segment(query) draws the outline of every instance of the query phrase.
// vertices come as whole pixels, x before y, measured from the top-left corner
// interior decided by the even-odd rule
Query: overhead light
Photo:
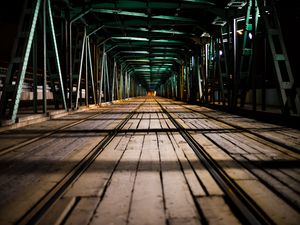
[[[252,40],[253,36],[251,32],[249,32],[248,35],[250,40]]]
[[[179,43],[177,44],[183,43],[183,42],[175,40],[165,39],[154,39],[156,40],[151,40],[151,42],[156,43]]]
[[[243,33],[243,29],[239,29],[241,30],[237,30],[237,33],[240,35],[244,34]]]
[[[121,53],[128,53],[131,54],[129,53],[136,54],[149,54],[149,52],[147,51],[121,51]]]
[[[214,25],[224,26],[227,22],[220,17],[216,17],[212,23]]]
[[[151,30],[151,32],[161,33],[176,34],[186,34],[183,32],[171,30],[169,30],[159,29],[160,30],[157,29],[155,30]]]
[[[232,0],[227,4],[226,8],[231,8],[229,7],[234,8],[242,9],[247,3],[247,1],[245,0]]]
[[[150,60],[144,59],[128,59],[125,61],[130,62],[150,62]]]
[[[121,37],[112,37],[112,39],[123,40],[138,41],[149,41],[149,39],[148,38],[136,37],[128,37],[125,36]]]
[[[202,37],[210,37],[210,34],[206,32],[203,32],[201,36]]]
[[[93,12],[104,13],[110,14],[114,14],[130,16],[141,17],[146,17],[144,18],[148,17],[148,15],[144,13],[135,12],[127,11],[117,10],[103,9],[99,9],[95,8],[97,9],[92,9]]]

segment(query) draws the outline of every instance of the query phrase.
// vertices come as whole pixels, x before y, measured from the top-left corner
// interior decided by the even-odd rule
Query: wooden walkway
[[[219,168],[257,208],[273,224],[300,224],[300,131],[285,127],[260,122],[194,105],[190,105],[161,98],[136,98],[110,105],[85,111],[16,129],[0,132],[0,224],[58,224],[99,225],[117,224],[155,225],[210,224],[245,224],[245,220],[203,161],[199,160],[191,146],[184,138],[171,120],[170,116],[194,138]],[[86,168],[76,176],[51,204],[48,200],[62,184],[62,180],[72,176],[72,171],[100,145],[102,150]],[[114,131],[126,117],[126,122],[115,134]],[[114,136],[102,146],[102,142],[113,132]]]

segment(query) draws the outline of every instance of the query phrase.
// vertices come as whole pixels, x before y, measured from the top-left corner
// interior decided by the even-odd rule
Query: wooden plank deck
[[[102,109],[82,112],[7,132],[0,133],[0,151],[15,146],[12,150],[0,156],[0,224],[14,224],[77,163],[95,146],[104,138],[108,131],[115,128],[124,117],[139,103],[145,102],[125,125],[121,133],[117,134],[90,166],[67,190],[41,220],[39,224],[146,224],[180,225],[185,224],[241,224],[241,218],[229,203],[225,194],[209,172],[179,132],[167,131],[176,128],[154,100],[155,99],[132,99],[121,104],[112,105]],[[299,149],[300,131],[258,122],[244,118],[218,112],[197,106],[178,105],[178,103],[164,99],[158,99],[182,126],[189,131],[194,138],[220,167],[277,224],[299,224],[300,194],[300,154],[275,143],[281,141],[283,137],[290,141],[294,149]],[[266,128],[270,128],[272,138],[277,140],[273,143],[246,131],[237,129],[230,123],[254,130],[259,126],[259,134],[270,138]],[[69,125],[69,127],[25,145],[21,143]],[[90,119],[82,121],[92,115]],[[77,121],[81,122],[70,126]]]

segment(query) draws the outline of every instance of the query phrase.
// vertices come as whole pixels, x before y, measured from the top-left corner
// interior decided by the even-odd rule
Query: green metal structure
[[[273,1],[253,0],[142,0],[37,0],[24,3],[24,8],[16,40],[2,93],[0,111],[2,121],[16,122],[22,91],[22,87],[28,73],[28,63],[43,71],[43,83],[34,75],[35,87],[39,81],[43,87],[43,112],[47,113],[47,82],[52,82],[52,92],[59,93],[53,98],[59,103],[55,106],[68,110],[78,109],[81,105],[100,104],[105,102],[153,93],[170,98],[208,104],[217,104],[231,109],[246,108],[249,104],[255,112],[259,104],[265,111],[268,104],[265,84],[257,84],[257,74],[261,74],[257,61],[258,55],[264,55],[265,58],[272,57],[274,71],[268,76],[273,78],[283,114],[300,115],[300,106],[298,94],[299,85],[295,81],[285,46],[276,9],[276,5]],[[57,74],[53,75],[52,66],[36,62],[37,55],[41,55],[45,61],[51,57],[46,41],[52,42]],[[263,52],[258,48],[263,41],[269,43]],[[32,45],[34,36],[43,38],[43,44],[39,41]],[[32,47],[34,60],[28,60]],[[38,112],[36,96],[34,102],[35,107],[34,112]],[[261,99],[257,103],[257,93],[260,93]],[[37,21],[43,21],[39,27]],[[48,32],[52,38],[47,37]]]

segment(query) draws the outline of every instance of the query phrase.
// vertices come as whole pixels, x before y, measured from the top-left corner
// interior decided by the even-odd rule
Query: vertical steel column
[[[197,55],[195,63],[196,71],[198,82],[199,96],[199,100],[201,100],[202,96],[203,92],[202,94],[202,86],[201,71],[199,61],[199,55]]]
[[[118,76],[118,68],[116,68],[116,74],[114,75],[116,75],[115,79],[116,89],[115,87],[116,91],[116,96],[117,94],[116,99],[119,99],[119,91]]]
[[[61,92],[63,100],[63,105],[65,110],[67,110],[66,100],[65,95],[64,87],[61,70],[59,57],[58,52],[56,39],[54,26],[53,23],[52,12],[51,8],[51,4],[50,0],[48,0],[48,9],[50,24],[51,28],[51,32],[53,41],[56,59],[56,64],[58,71],[60,84],[61,88]]]
[[[91,11],[91,8],[90,8],[77,16],[70,21],[69,26],[69,74],[69,90],[70,88],[69,93],[70,97],[69,100],[70,108],[72,108],[73,99],[72,95],[73,91],[73,73],[72,52],[72,25],[75,21],[79,19]]]
[[[99,91],[98,87],[99,79],[99,50],[96,46],[97,45],[93,45],[93,64],[95,65],[94,69],[95,79],[95,104],[98,104],[99,103],[98,98],[99,94],[98,96]]]
[[[101,81],[101,75],[102,63],[101,63],[103,59],[101,56],[100,50],[101,49],[97,48],[97,69],[98,67],[97,72],[97,88],[98,86],[97,91],[98,104],[100,104],[101,100],[100,101],[101,97],[100,89],[101,87],[100,83]],[[101,65],[101,69],[100,67]]]
[[[127,85],[127,81],[128,77],[127,79],[128,74],[126,69],[125,74],[125,79],[124,83],[125,81],[124,90],[124,97],[126,100],[127,96],[127,87],[128,89]]]
[[[115,89],[115,82],[116,78],[115,80],[116,74],[116,69],[117,65],[116,67],[116,62],[114,58],[113,73],[112,87],[112,91],[111,100],[114,101]]]
[[[128,83],[127,81],[128,86],[127,90],[128,94],[127,93],[129,99],[130,97],[130,93],[131,81],[131,77],[129,73],[128,75]]]
[[[233,20],[233,33],[232,31],[233,39],[233,82],[232,99],[232,103],[231,107],[235,108],[237,105],[238,86],[239,82],[239,77],[237,73],[237,52],[238,47],[237,38],[237,20],[235,17]]]
[[[119,90],[120,92],[120,96],[119,94],[120,99],[123,99],[123,66],[121,63],[120,81]]]
[[[84,34],[82,46],[81,57],[80,64],[79,75],[77,88],[76,92],[77,91],[76,97],[75,108],[76,110],[78,107],[78,105],[79,93],[81,97],[81,80],[82,70],[83,60],[85,48],[86,34],[86,27],[84,30]]]
[[[73,99],[73,68],[72,68],[73,66],[72,61],[73,63],[72,56],[72,27],[73,21],[70,21],[69,26],[69,108],[72,109]]]
[[[220,43],[223,46],[222,35],[221,38],[218,39],[217,46],[217,58],[219,73],[219,105],[221,101],[222,98],[222,104],[225,105],[224,85],[223,80],[222,66],[221,63],[222,57],[225,57],[225,49],[223,48],[222,55],[219,48]],[[224,73],[227,74],[227,72]],[[225,62],[225,59],[224,60]]]
[[[254,31],[252,35],[253,41],[253,49],[251,70],[252,80],[252,110],[255,111],[256,111],[257,108],[256,103],[256,63],[255,63],[257,59],[256,60],[257,42],[257,37],[256,33],[257,23],[255,22],[253,24],[253,28],[252,30]],[[257,6],[256,1],[253,1],[252,4],[251,13],[252,11],[252,20],[254,21],[256,21],[257,18],[255,17],[257,16],[256,12],[256,8]]]
[[[37,113],[38,111],[37,94],[37,32],[35,32],[33,44],[33,50],[32,48],[33,54],[33,101],[34,113]]]
[[[47,50],[46,33],[46,16],[47,10],[46,12],[47,1],[49,0],[43,0],[43,57],[43,93],[42,91],[43,99],[43,113],[47,113],[47,98],[46,94],[47,90],[46,87],[47,89]]]
[[[208,97],[208,84],[209,68],[209,48],[210,44],[205,44],[205,74],[204,78],[205,76],[204,82],[205,80],[204,98],[205,96],[204,102],[206,102],[207,103],[209,98]]]
[[[88,51],[89,63],[91,78],[91,83],[93,96],[94,104],[96,104],[96,95],[95,91],[94,76],[92,62],[91,54],[90,47],[91,49],[90,44],[89,37],[87,37],[87,45],[88,43],[87,47]]]
[[[187,65],[189,64],[187,64],[185,68],[186,76],[185,75],[186,79],[186,91],[187,89],[186,93],[187,97],[186,95],[186,100],[188,100],[189,102],[190,98],[190,67]],[[190,59],[189,61],[188,63],[190,63]]]
[[[86,37],[85,46],[85,103],[87,107],[89,104],[89,99],[88,86],[89,88],[88,81],[88,37]]]
[[[70,43],[69,42],[69,35],[68,33],[69,29],[69,25],[68,21],[70,16],[68,10],[65,16],[65,24],[64,22],[65,30],[64,28],[65,34],[64,33],[65,37],[65,69],[66,83],[66,88],[65,93],[67,98],[70,102],[70,90],[68,93],[68,87],[70,88],[68,84],[68,80],[67,77],[69,74],[69,57],[72,57],[69,54]],[[72,103],[71,105],[69,101],[69,109],[73,108],[72,107]],[[68,97],[69,95],[69,99]]]
[[[106,101],[109,101],[110,99],[110,94],[109,96],[110,92],[110,84],[109,79],[108,68],[107,57],[107,53],[106,55],[105,66],[105,70],[106,84],[106,88],[107,92],[106,93]]]
[[[262,78],[261,85],[262,85],[261,90],[262,94],[261,92],[261,110],[264,111],[266,110],[266,85],[265,85],[267,70],[267,37],[264,37],[264,70],[262,74]]]
[[[103,84],[104,72],[104,66],[106,54],[105,51],[105,44],[103,44],[102,60],[101,69],[100,79],[99,90],[100,94],[99,92],[99,104],[101,104],[102,100],[102,93],[103,89],[102,88]]]

